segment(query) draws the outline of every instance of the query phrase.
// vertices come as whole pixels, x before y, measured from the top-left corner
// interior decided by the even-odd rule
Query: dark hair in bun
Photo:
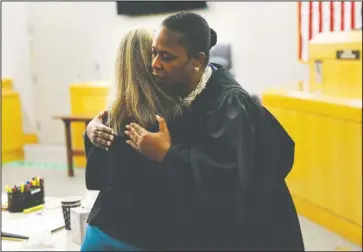
[[[196,55],[197,53],[202,52],[206,55],[206,63],[210,62],[209,61],[209,51],[217,42],[217,35],[215,31],[210,28],[206,20],[201,16],[197,14],[193,13],[184,12],[180,12],[166,18],[161,24],[168,29],[179,32],[183,34],[180,39],[179,43],[184,46],[187,50],[189,56],[192,57]]]
[[[209,50],[210,49],[216,45],[217,41],[217,34],[211,27],[210,29],[210,46]]]

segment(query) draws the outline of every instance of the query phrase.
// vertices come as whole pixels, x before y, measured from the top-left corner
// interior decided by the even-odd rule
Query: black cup
[[[72,196],[62,200],[61,202],[63,213],[65,224],[65,229],[67,230],[71,230],[71,223],[70,210],[71,208],[80,207],[81,205],[81,199],[80,197]]]

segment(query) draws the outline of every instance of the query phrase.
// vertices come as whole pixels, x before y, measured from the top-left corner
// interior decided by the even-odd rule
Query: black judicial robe
[[[192,104],[190,110],[174,121],[168,123],[172,141],[172,146],[161,164],[149,160],[128,146],[124,137],[117,137],[107,152],[92,145],[86,135],[85,142],[87,159],[86,176],[86,187],[91,190],[101,190],[91,212],[88,221],[113,237],[143,249],[152,250],[275,250],[303,251],[304,247],[300,226],[296,211],[285,180],[292,167],[294,159],[294,142],[270,112],[259,104],[231,77],[226,69],[216,64],[218,70],[214,71],[204,90]]]

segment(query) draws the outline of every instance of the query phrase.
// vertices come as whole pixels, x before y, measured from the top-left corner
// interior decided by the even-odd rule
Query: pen
[[[24,239],[29,239],[29,237],[21,235],[19,235],[11,233],[3,232],[1,230],[1,235],[2,239],[5,238],[19,239],[26,240]]]

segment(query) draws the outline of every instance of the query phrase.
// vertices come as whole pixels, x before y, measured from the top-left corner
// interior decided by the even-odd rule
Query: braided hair
[[[187,49],[188,56],[191,57],[195,56],[197,53],[202,52],[206,55],[206,65],[209,61],[209,52],[212,47],[217,44],[217,35],[215,31],[210,28],[206,20],[201,16],[197,14],[193,13],[184,12],[180,12],[166,18],[162,23],[163,26],[170,30],[180,32],[182,35],[179,42]]]

